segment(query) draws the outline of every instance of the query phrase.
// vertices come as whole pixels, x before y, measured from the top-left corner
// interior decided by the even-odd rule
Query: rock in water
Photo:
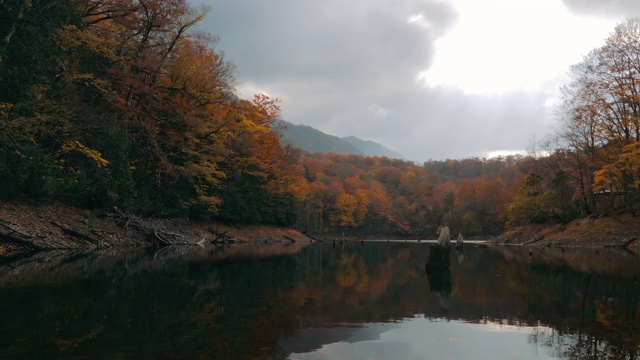
[[[425,269],[428,272],[435,269],[450,269],[450,255],[451,251],[450,238],[450,231],[448,227],[444,227],[441,231],[438,240],[436,244],[431,245],[430,251]]]
[[[461,233],[459,233],[456,243],[456,248],[461,248],[463,245],[463,237]]]
[[[441,231],[441,232],[437,241],[437,245],[444,248],[450,246],[450,231],[448,227],[444,227]]]

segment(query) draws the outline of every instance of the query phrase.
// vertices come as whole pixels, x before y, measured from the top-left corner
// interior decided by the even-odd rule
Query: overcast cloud
[[[551,131],[555,123],[553,107],[569,66],[601,43],[617,22],[629,15],[640,13],[640,6],[636,1],[560,0],[381,0],[377,1],[365,0],[192,0],[193,4],[209,4],[212,10],[201,25],[202,29],[220,38],[216,48],[237,66],[238,93],[245,98],[261,92],[280,99],[283,118],[290,122],[309,125],[335,136],[353,136],[378,142],[417,162],[434,159],[481,157],[497,151],[523,151],[535,138],[540,139]]]

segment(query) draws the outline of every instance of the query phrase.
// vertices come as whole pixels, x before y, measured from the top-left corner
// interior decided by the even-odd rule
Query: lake
[[[463,251],[451,252],[451,271],[424,272],[430,245],[424,242],[349,242],[286,246],[246,245],[221,249],[200,247],[151,249],[122,252],[78,253],[63,252],[41,253],[33,257],[0,260],[0,358],[5,359],[373,359],[632,359],[640,357],[640,257],[622,249],[568,248],[538,248],[465,245]]]

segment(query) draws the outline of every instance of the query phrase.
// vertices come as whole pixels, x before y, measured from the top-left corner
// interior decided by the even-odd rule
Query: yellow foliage
[[[300,176],[294,177],[292,182],[289,186],[289,189],[293,195],[295,199],[302,202],[311,194],[311,187],[304,177]]]
[[[553,194],[549,191],[542,194],[535,194],[527,193],[526,189],[521,189],[509,205],[507,210],[509,223],[513,225],[519,225],[527,223],[535,219],[541,219],[548,216],[551,207],[550,203],[553,198]]]
[[[355,213],[355,222],[360,225],[365,219],[367,215],[368,211],[369,200],[367,190],[363,189],[357,189],[356,192],[356,196],[358,201]]]
[[[118,59],[114,50],[117,49],[114,41],[98,34],[90,29],[91,28],[80,29],[74,25],[64,25],[56,32],[56,40],[58,45],[64,50],[71,52],[76,52],[82,45],[90,49],[110,60],[114,61]]]
[[[61,147],[57,154],[59,159],[66,154],[68,154],[72,152],[76,152],[83,155],[93,161],[94,164],[99,168],[109,165],[109,161],[103,158],[101,153],[98,151],[87,147],[78,141],[66,141]],[[64,159],[60,159],[60,163],[65,163]]]
[[[634,188],[640,188],[640,178],[638,174],[640,171],[640,142],[635,142],[625,146],[615,162],[605,165],[599,170],[594,172],[594,191],[599,192],[615,190],[619,190],[623,182],[627,182],[633,176],[632,183],[626,183]]]
[[[363,206],[363,202],[358,200],[355,196],[345,193],[343,193],[337,198],[335,206],[335,211],[330,215],[330,219],[333,225],[344,227],[352,227],[359,226],[362,222],[366,213],[366,205]]]

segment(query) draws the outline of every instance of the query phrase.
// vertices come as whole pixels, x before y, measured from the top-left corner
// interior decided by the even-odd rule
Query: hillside
[[[31,251],[78,250],[132,249],[141,247],[175,245],[189,247],[199,245],[203,247],[212,245],[249,243],[256,244],[306,244],[313,240],[299,232],[290,228],[267,225],[251,225],[235,226],[213,221],[197,221],[180,218],[176,219],[156,219],[137,217],[117,212],[109,213],[96,211],[58,202],[38,204],[23,202],[10,202],[2,201],[0,205],[0,257]]]
[[[530,224],[520,227],[509,229],[495,239],[497,243],[506,244],[513,244],[544,247],[549,246],[618,246],[626,242],[630,242],[629,247],[637,250],[640,246],[640,241],[637,240],[640,235],[640,224],[635,217],[628,214],[621,214],[614,216],[592,216],[576,219],[565,224],[561,223]]]
[[[310,153],[325,153],[332,152],[338,154],[348,154],[368,156],[385,156],[391,158],[404,159],[402,155],[376,142],[368,140],[363,140],[353,136],[345,137],[342,138],[324,133],[310,126],[294,124],[283,120],[279,120],[275,125],[285,127],[277,130],[283,136],[283,142],[301,149]]]
[[[346,141],[368,156],[385,156],[391,158],[404,159],[404,156],[376,142],[369,140],[365,140],[352,136],[347,137],[343,137],[342,140]]]
[[[278,120],[277,124],[286,127],[277,131],[283,136],[283,142],[301,149],[310,153],[322,153],[333,152],[339,154],[345,154],[364,155],[364,153],[349,143],[338,137],[324,133],[310,126],[293,124],[282,120]]]

